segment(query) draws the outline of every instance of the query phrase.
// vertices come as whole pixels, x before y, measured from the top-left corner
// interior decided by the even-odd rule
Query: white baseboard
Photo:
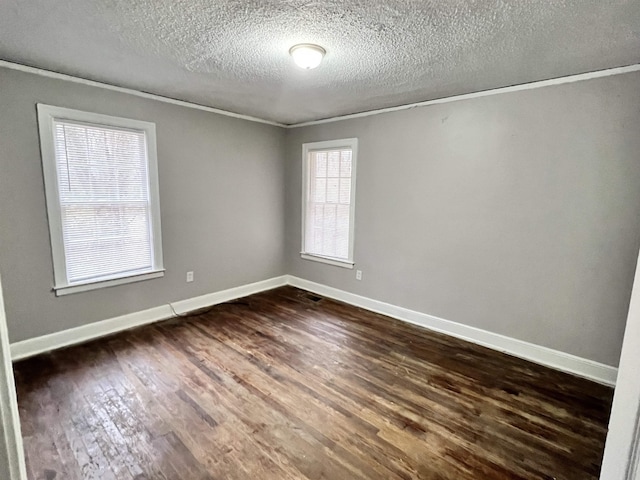
[[[287,274],[277,277],[245,285],[184,300],[175,302],[171,304],[178,314],[200,309],[210,306],[218,304],[282,286],[287,285],[289,276]]]
[[[54,333],[13,343],[10,347],[12,360],[15,361],[68,346],[81,343],[125,330],[167,319],[174,316],[172,308],[178,313],[182,313],[203,308],[288,284],[286,275],[192,298],[113,318]]]
[[[81,343],[132,328],[170,318],[174,315],[172,309],[180,314],[254,294],[288,284],[309,291],[400,320],[455,337],[562,371],[583,377],[614,387],[617,375],[617,368],[548,348],[419,312],[358,295],[289,275],[284,275],[262,281],[188,299],[42,336],[11,344],[11,359],[15,361],[68,346]]]
[[[19,360],[68,346],[80,343],[135,327],[170,318],[173,314],[168,304],[149,309],[69,329],[17,342],[10,344],[11,357],[13,361]]]
[[[589,379],[610,386],[615,386],[617,375],[617,368],[552,349],[509,337],[404,308],[292,276],[288,276],[288,284],[309,291],[400,320],[455,337],[505,353],[565,372]]]

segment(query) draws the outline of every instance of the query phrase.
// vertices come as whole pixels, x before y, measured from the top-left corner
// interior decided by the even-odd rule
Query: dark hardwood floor
[[[29,475],[30,479],[258,479],[456,479],[557,479],[586,480],[598,477],[612,394],[612,389],[473,345],[286,286],[214,308],[202,315],[168,321],[17,363],[15,369]]]

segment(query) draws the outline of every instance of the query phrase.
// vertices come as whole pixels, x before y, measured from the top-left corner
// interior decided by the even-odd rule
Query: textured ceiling
[[[383,1],[361,0],[256,0],[250,1],[204,0],[0,0],[0,58],[7,60],[289,124],[375,109],[640,62],[640,0],[399,0]],[[318,43],[328,51],[323,63],[317,70],[303,71],[294,66],[287,50],[295,43]]]

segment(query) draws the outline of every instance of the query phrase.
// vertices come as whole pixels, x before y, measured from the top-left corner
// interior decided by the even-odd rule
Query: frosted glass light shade
[[[307,69],[312,69],[319,66],[326,52],[325,49],[317,45],[309,44],[300,44],[292,47],[289,52],[295,62],[300,68]]]

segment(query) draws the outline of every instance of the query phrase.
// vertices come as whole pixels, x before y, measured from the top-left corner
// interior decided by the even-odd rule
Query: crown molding
[[[74,76],[3,60],[0,60],[0,67],[33,74],[41,76],[105,89],[113,91],[180,106],[204,111],[243,120],[275,126],[283,128],[288,125],[247,115],[240,114],[181,100],[154,94],[138,90],[127,88]]]
[[[441,98],[391,107],[303,122],[290,124],[286,124],[251,116],[232,112],[199,104],[105,83],[12,62],[0,60],[0,67],[6,68],[42,76],[105,89],[171,104],[253,122],[265,124],[287,129],[291,129],[371,116],[433,105],[466,100],[505,93],[509,93],[571,83],[640,71],[640,64],[636,64],[537,81]]]
[[[285,128],[297,128],[365,117],[415,108],[478,98],[505,93],[509,93],[540,88],[577,82],[593,79],[617,75],[640,71],[640,63],[631,65],[573,75],[566,76],[545,80],[486,90],[470,93],[439,98],[431,100],[391,107],[350,114],[323,119],[287,125]]]

